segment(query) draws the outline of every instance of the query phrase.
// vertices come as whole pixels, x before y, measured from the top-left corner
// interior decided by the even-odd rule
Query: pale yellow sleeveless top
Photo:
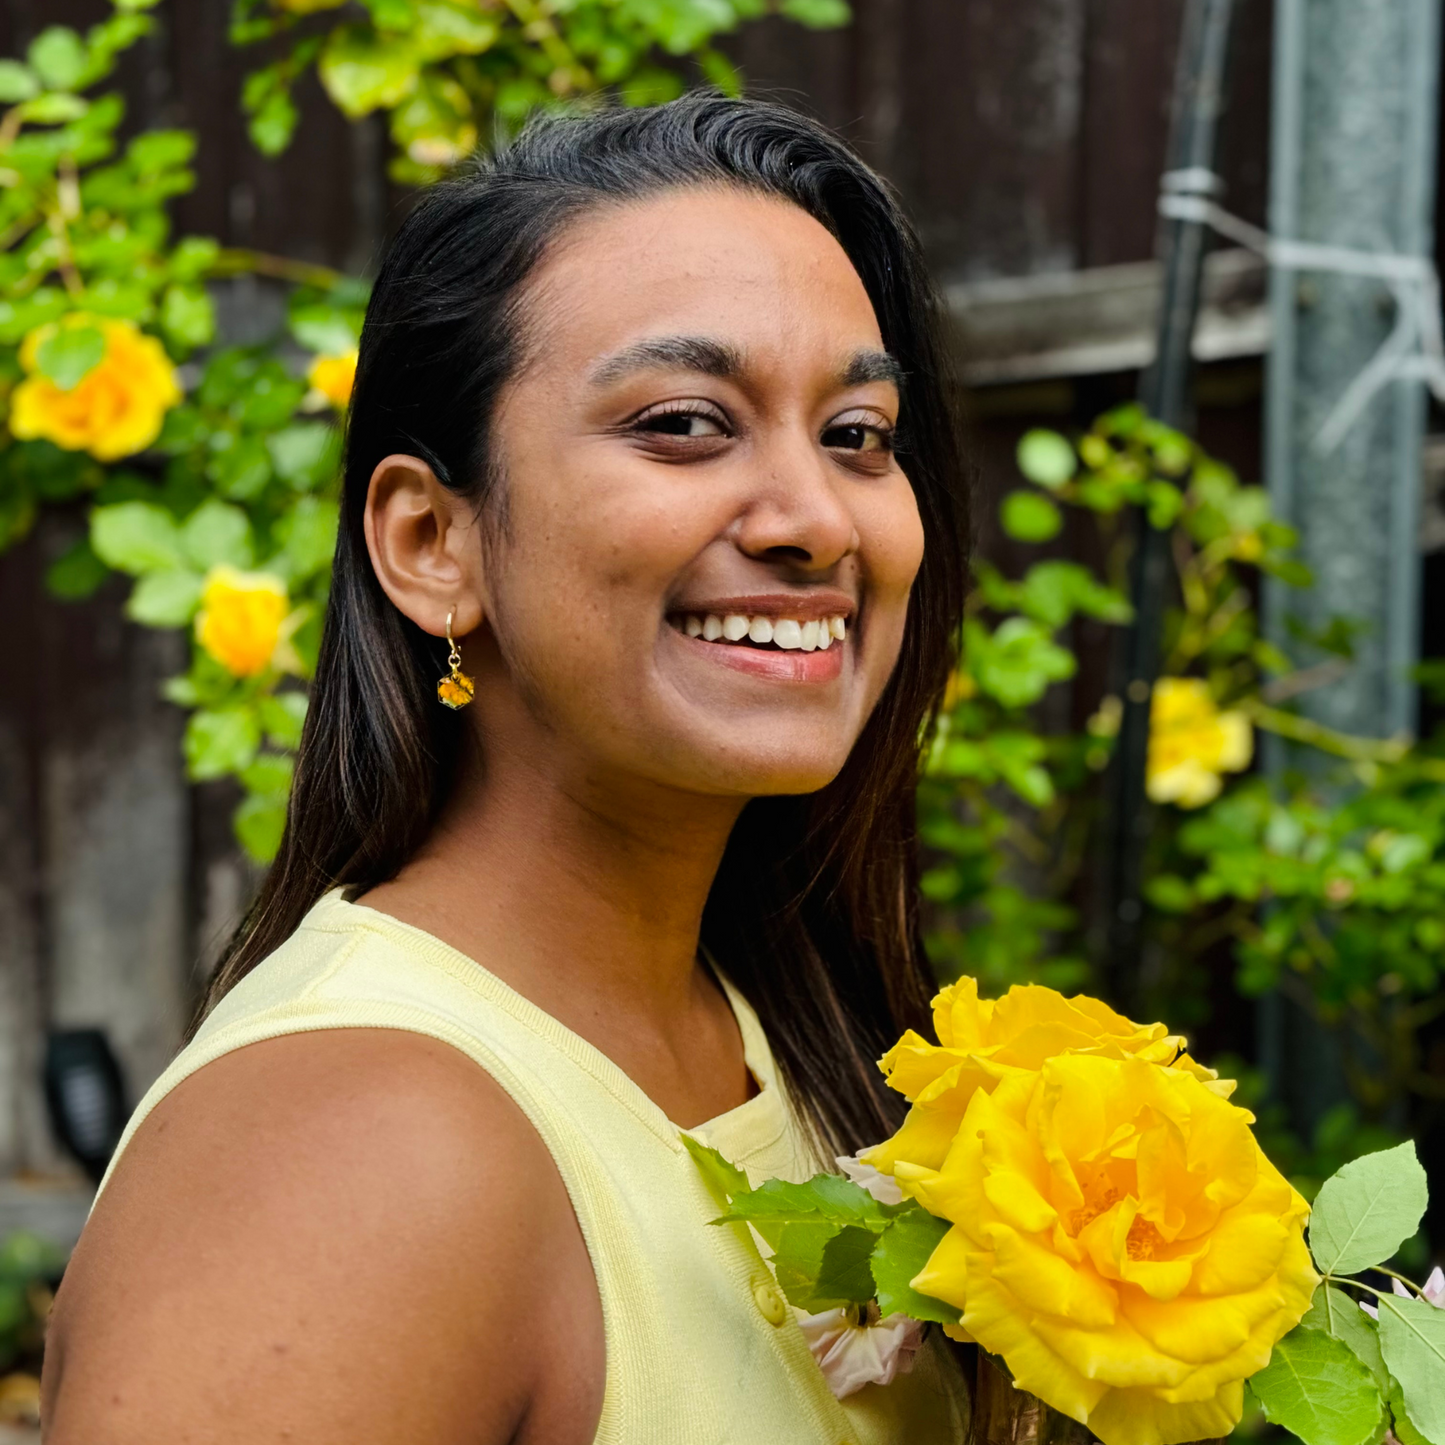
[[[747,1229],[710,1225],[720,1210],[665,1114],[603,1054],[466,957],[423,932],[333,893],[314,906],[294,936],[231,990],[140,1104],[115,1157],[158,1101],[187,1076],[232,1049],[283,1034],[331,1028],[399,1028],[443,1040],[474,1060],[515,1100],[544,1140],[571,1198],[595,1271],[604,1316],[606,1374],[597,1445],[962,1445],[968,1404],[957,1369],[936,1343],[920,1353],[913,1372],[884,1387],[868,1386],[841,1403],[833,1398]],[[816,1172],[755,1013],[734,989],[727,987],[759,1093],[740,1106],[688,1132],[747,1170],[754,1183],[772,1175],[800,1181]]]

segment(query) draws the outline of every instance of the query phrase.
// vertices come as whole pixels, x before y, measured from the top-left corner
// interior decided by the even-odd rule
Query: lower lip
[[[826,650],[805,651],[753,648],[721,642],[709,642],[699,638],[691,638],[672,628],[679,641],[716,662],[735,670],[771,680],[813,684],[833,681],[841,675],[846,643],[836,642]]]

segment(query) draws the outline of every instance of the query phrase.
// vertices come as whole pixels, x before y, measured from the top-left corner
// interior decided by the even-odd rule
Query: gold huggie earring
[[[473,680],[460,670],[461,655],[452,634],[452,625],[455,612],[454,608],[449,611],[446,622],[446,636],[450,649],[448,660],[450,672],[437,682],[437,699],[444,705],[454,710],[462,708],[472,702],[475,689]]]

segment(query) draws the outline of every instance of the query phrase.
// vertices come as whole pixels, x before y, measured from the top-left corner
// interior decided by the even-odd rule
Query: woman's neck
[[[696,1123],[743,1101],[750,1088],[732,1012],[697,956],[702,911],[742,801],[685,795],[628,782],[625,787],[586,777],[545,774],[494,751],[486,769],[466,769],[432,836],[396,878],[370,891],[361,901],[443,939],[610,1056],[677,1121]]]

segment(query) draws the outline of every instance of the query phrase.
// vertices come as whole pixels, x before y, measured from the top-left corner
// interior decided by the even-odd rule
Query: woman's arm
[[[43,1406],[48,1445],[152,1445],[159,1440],[238,1445],[287,1440],[310,1445],[529,1442],[590,1445],[600,1410],[604,1369],[601,1311],[592,1270],[569,1199],[546,1148],[515,1104],[481,1069],[443,1043],[394,1030],[346,1030],[302,1034],[251,1045],[204,1067],[165,1098],[138,1131],[84,1232],[57,1298],[47,1350]]]

